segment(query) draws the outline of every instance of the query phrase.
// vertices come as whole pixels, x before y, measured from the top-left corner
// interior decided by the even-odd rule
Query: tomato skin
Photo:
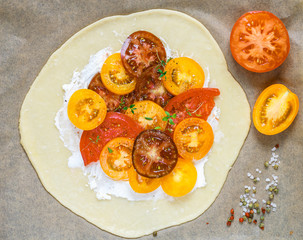
[[[100,154],[100,163],[104,173],[114,180],[128,180],[128,172],[132,165],[132,152],[134,140],[127,138],[123,137],[119,137],[113,139],[106,144],[103,148]]]
[[[166,52],[164,47],[160,39],[153,34],[149,32],[145,31],[138,31],[131,34],[125,41],[121,49],[121,56],[122,62],[125,68],[129,74],[135,77],[139,77],[146,71],[151,67],[155,66],[160,64],[161,62],[166,60]]]
[[[181,197],[189,193],[194,187],[196,183],[197,179],[197,172],[195,167],[191,161],[186,160],[182,159],[178,159],[178,162],[176,166],[171,173],[165,176],[161,179],[161,186],[164,192],[169,195],[175,197]]]
[[[215,88],[194,88],[196,89],[191,89],[176,96],[169,101],[167,105],[164,109],[171,114],[176,114],[176,118],[172,120],[176,123],[173,125],[167,124],[167,133],[172,134],[177,124],[183,120],[187,118],[193,117],[200,118],[206,120],[210,114],[215,105],[214,98],[220,94],[219,89]]]
[[[253,11],[246,13],[239,18],[232,29],[230,39],[230,46],[233,57],[241,66],[250,71],[261,73],[270,71],[280,66],[285,60],[289,52],[290,48],[289,36],[286,28],[281,20],[272,13],[265,11]]]
[[[198,118],[186,118],[179,123],[176,128],[174,132],[173,138],[178,150],[178,152],[183,158],[193,160],[200,160],[208,153],[212,146],[214,141],[214,136],[212,128],[209,123],[202,119]]]
[[[134,92],[132,92],[128,94],[122,96],[111,92],[103,85],[101,78],[101,74],[97,73],[92,79],[88,87],[88,89],[90,89],[94,91],[100,95],[104,100],[106,104],[107,108],[108,111],[123,112],[123,107],[131,105],[134,101],[135,97]]]
[[[127,137],[133,139],[135,139],[140,132],[145,130],[130,118],[124,114],[112,112],[108,112],[105,119],[103,123],[96,128],[92,130],[88,131],[83,131],[80,141],[80,150],[85,166],[86,166],[92,162],[97,162],[99,159],[101,151],[106,144],[111,140],[117,137]]]
[[[142,176],[138,174],[134,168],[135,167],[131,167],[128,172],[129,182],[130,185],[133,190],[138,193],[148,193],[153,191],[157,189],[160,185],[160,179],[154,178],[147,178]]]
[[[266,88],[259,96],[254,106],[253,113],[253,121],[255,126],[257,130],[263,134],[268,135],[274,135],[279,133],[287,129],[291,124],[294,120],[297,115],[299,108],[299,100],[296,94],[292,93],[287,87],[281,84],[275,84]]]
[[[107,109],[105,102],[102,97],[93,91],[88,89],[80,89],[73,93],[69,100],[67,110],[68,116],[71,122],[78,128],[84,130],[90,130],[95,128],[102,123],[106,115]]]
[[[133,77],[128,74],[122,64],[121,59],[120,53],[115,53],[108,57],[104,63],[101,70],[101,79],[105,87],[110,91],[116,94],[120,95],[124,95],[130,93],[135,89],[136,83],[136,78]]]
[[[184,57],[178,57],[180,58],[175,58],[171,60],[166,64],[165,69],[166,74],[162,78],[163,83],[165,87],[170,93],[174,95],[178,95],[181,93],[193,88],[202,88],[204,84],[205,77],[204,72],[201,66],[197,62],[190,58]]]

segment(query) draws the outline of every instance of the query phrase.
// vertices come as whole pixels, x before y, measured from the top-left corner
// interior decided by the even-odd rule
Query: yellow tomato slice
[[[131,167],[128,172],[129,179],[129,183],[131,187],[135,192],[140,193],[148,193],[153,191],[157,189],[160,185],[160,179],[158,178],[150,178],[144,177],[138,174],[134,168],[135,167]]]
[[[101,77],[102,81],[105,86],[109,91],[119,95],[124,95],[129,93],[133,91],[135,88],[136,83],[136,79],[128,74],[122,64],[120,53],[115,53],[107,58],[102,67],[101,72]]]
[[[281,84],[274,84],[265,89],[260,95],[257,100],[254,107],[253,112],[253,121],[255,126],[258,131],[266,135],[274,135],[279,133],[283,131],[289,127],[294,120],[298,112],[299,106],[299,101],[297,95],[293,93],[285,86]]]
[[[128,180],[128,171],[132,166],[132,153],[134,141],[128,138],[122,137],[118,137],[120,138],[115,138],[107,143],[103,148],[100,155],[100,163],[103,170],[108,176],[115,180]]]
[[[197,179],[197,173],[196,169],[194,165],[191,161],[187,161],[179,158],[176,166],[171,173],[161,178],[161,186],[164,192],[169,195],[175,197],[180,197],[185,195],[191,191],[194,187],[196,183]]]
[[[137,122],[139,123],[139,125],[146,129],[153,129],[156,127],[160,127],[160,130],[165,130],[167,123],[167,121],[163,121],[162,119],[166,116],[166,114],[163,108],[157,104],[151,101],[146,100],[146,101],[135,102],[135,103],[130,106],[127,110],[125,114],[129,116]]]
[[[181,58],[176,58],[169,61],[165,67],[166,74],[161,78],[165,87],[171,94],[176,95],[193,88],[202,88],[205,80],[204,72],[200,65],[192,59],[185,57],[179,57]]]
[[[95,92],[91,90],[87,89],[80,89],[75,92],[71,97],[69,101],[67,110],[70,121],[78,128],[84,130],[91,130],[95,128],[101,124],[106,116],[107,110],[106,104],[102,97]]]
[[[187,118],[180,122],[175,129],[173,138],[178,150],[178,153],[184,158],[194,160],[198,160],[204,157],[210,150],[214,140],[214,136],[212,128],[209,123],[202,119],[198,118]]]

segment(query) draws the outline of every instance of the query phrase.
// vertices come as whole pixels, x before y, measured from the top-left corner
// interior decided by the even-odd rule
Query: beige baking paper
[[[76,34],[52,55],[36,79],[26,97],[21,110],[20,125],[21,141],[45,188],[60,202],[75,213],[102,229],[117,235],[127,237],[139,237],[167,227],[183,223],[199,216],[213,203],[220,192],[229,171],[235,161],[248,133],[250,125],[250,109],[245,93],[228,71],[224,57],[216,42],[205,27],[199,22],[185,14],[178,12],[166,10],[152,10],[124,16],[116,16],[103,19],[85,28]],[[203,66],[207,64],[210,73],[211,83],[220,89],[221,93],[216,102],[221,110],[221,114],[219,127],[224,136],[219,143],[214,143],[209,159],[205,167],[207,186],[174,201],[161,200],[155,201],[132,202],[114,197],[110,200],[97,200],[94,192],[87,187],[87,179],[80,170],[71,169],[67,167],[67,160],[70,154],[59,138],[59,133],[54,124],[55,114],[62,105],[63,97],[62,85],[70,82],[74,71],[79,71],[88,63],[89,57],[103,48],[110,46],[114,51],[118,51],[127,36],[136,30],[147,30],[164,39],[171,48],[190,56]]]

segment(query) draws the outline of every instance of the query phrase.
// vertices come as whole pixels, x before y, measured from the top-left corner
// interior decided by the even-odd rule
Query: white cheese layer
[[[82,168],[83,172],[88,178],[88,185],[96,194],[97,199],[111,199],[111,196],[125,198],[131,201],[152,200],[164,199],[173,200],[174,198],[165,194],[161,187],[150,193],[144,194],[135,193],[130,186],[128,181],[116,181],[109,178],[103,171],[99,162],[92,163],[88,166],[84,166],[79,146],[81,135],[83,131],[75,127],[70,121],[67,114],[67,107],[69,99],[74,92],[80,89],[87,88],[94,75],[99,72],[104,62],[113,52],[109,47],[101,50],[90,58],[89,62],[80,73],[75,70],[70,84],[63,85],[63,90],[65,91],[63,105],[56,115],[55,120],[55,124],[59,131],[60,135],[60,139],[64,142],[64,146],[72,153],[68,160],[68,167],[73,168]],[[198,175],[196,184],[192,192],[197,188],[206,186],[206,182],[204,174],[204,166],[208,159],[207,156],[202,159],[194,162]],[[208,120],[213,129],[215,137],[215,141],[218,142],[223,135],[220,131],[217,130],[220,113],[220,109],[215,106]],[[165,45],[168,58],[169,57],[177,57],[180,55],[176,52],[171,50],[163,40]],[[207,67],[203,67],[205,74],[205,80],[204,87],[208,87],[210,79],[209,72]]]

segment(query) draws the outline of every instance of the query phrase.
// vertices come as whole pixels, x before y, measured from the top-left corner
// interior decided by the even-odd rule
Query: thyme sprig
[[[100,141],[100,139],[99,135],[97,136],[95,141],[91,138],[89,138],[90,141],[96,144]]]
[[[176,113],[175,113],[171,115],[169,112],[165,111],[166,116],[161,119],[164,121],[169,121],[167,122],[171,125],[175,125],[174,121],[172,120],[176,118]]]
[[[123,107],[123,110],[127,110],[129,108],[134,115],[134,110],[138,109],[136,107],[135,109],[135,104],[131,104],[128,108],[127,106]]]

